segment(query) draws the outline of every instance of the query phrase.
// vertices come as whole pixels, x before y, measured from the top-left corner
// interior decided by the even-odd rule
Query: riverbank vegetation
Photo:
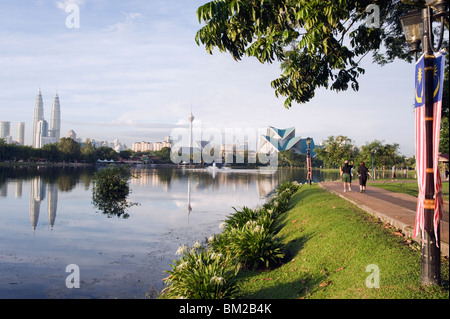
[[[212,261],[192,255],[192,248],[181,247],[179,252],[184,255],[173,264],[166,282],[168,286],[160,298],[195,298],[200,295],[196,291],[205,289],[214,290],[216,294],[202,295],[202,298],[233,298],[264,299],[268,298],[343,299],[353,298],[362,299],[449,299],[449,265],[446,259],[442,259],[442,286],[425,287],[420,284],[421,267],[419,247],[414,241],[348,202],[333,194],[327,192],[316,185],[303,185],[295,189],[283,205],[285,209],[283,213],[277,212],[271,222],[262,226],[265,213],[270,210],[269,205],[275,205],[275,198],[258,210],[236,210],[225,222],[222,234],[214,236],[202,245],[203,252],[208,253]],[[232,232],[241,229],[243,233],[253,228],[253,233],[259,232],[263,227],[274,230],[271,237],[276,242],[271,259],[262,257],[261,262],[255,263],[255,259],[239,258],[239,250],[234,247],[239,241],[232,243],[237,236]],[[232,285],[220,290],[222,285]],[[216,267],[217,261],[223,267]],[[283,192],[280,188],[277,195]]]
[[[181,246],[176,253],[182,256],[171,265],[173,269],[166,271],[169,275],[165,280],[167,287],[163,290],[161,298],[212,299],[234,298],[238,291],[238,283],[235,275],[242,269],[266,270],[280,264],[285,257],[284,246],[282,240],[277,234],[279,229],[276,225],[277,218],[286,212],[290,198],[298,188],[298,183],[285,183],[279,187],[269,201],[260,208],[252,209],[245,207],[238,209],[234,208],[234,213],[230,214],[222,224],[223,230],[221,234],[211,236],[205,243],[196,243],[191,247]]]

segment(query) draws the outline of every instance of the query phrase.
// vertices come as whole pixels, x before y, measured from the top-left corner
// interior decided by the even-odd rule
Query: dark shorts
[[[343,173],[342,177],[342,181],[346,183],[350,183],[351,181],[350,174],[348,173]]]
[[[367,178],[368,177],[359,177],[359,184],[362,186],[366,186]]]

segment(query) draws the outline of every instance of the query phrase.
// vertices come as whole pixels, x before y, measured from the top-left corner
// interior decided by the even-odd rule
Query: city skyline
[[[162,141],[174,128],[189,128],[188,114],[191,110],[201,121],[202,127],[239,128],[295,127],[298,137],[313,136],[317,145],[329,136],[344,135],[353,140],[357,147],[376,139],[388,144],[399,143],[401,155],[414,156],[414,120],[413,115],[414,65],[399,61],[383,66],[372,64],[370,55],[361,62],[367,73],[359,78],[360,92],[347,91],[338,93],[319,89],[309,103],[297,105],[288,110],[283,107],[284,99],[276,97],[270,83],[280,75],[279,63],[264,65],[249,57],[237,62],[225,53],[207,54],[205,48],[194,43],[195,34],[201,27],[196,17],[196,9],[207,1],[158,0],[117,3],[88,0],[68,0],[63,1],[36,1],[30,4],[10,2],[0,4],[0,42],[4,49],[0,54],[2,73],[0,77],[0,121],[25,122],[25,144],[31,145],[32,115],[25,118],[24,114],[31,114],[36,91],[40,87],[46,101],[48,92],[58,92],[63,106],[63,116],[61,120],[61,137],[73,129],[80,137],[104,140],[118,138],[130,148],[134,141]],[[65,24],[69,14],[64,9],[70,4],[78,5],[80,12],[80,28],[70,28]],[[14,18],[20,13],[21,19]]]

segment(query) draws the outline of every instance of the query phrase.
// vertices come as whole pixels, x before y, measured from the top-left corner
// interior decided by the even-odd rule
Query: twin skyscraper
[[[57,92],[54,99],[52,108],[51,113],[50,128],[47,122],[44,118],[44,111],[43,100],[41,90],[39,90],[35,103],[33,123],[33,133],[32,146],[35,148],[40,148],[47,144],[52,143],[56,143],[60,141],[61,119],[60,102],[59,97]]]

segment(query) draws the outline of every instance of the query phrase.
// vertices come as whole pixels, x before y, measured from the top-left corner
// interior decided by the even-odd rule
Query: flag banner
[[[424,202],[425,198],[427,151],[425,124],[425,55],[423,54],[416,63],[415,74],[415,143],[416,165],[417,176],[419,192],[418,196],[415,225],[414,234],[414,238],[418,235],[420,230],[422,230],[422,239],[424,238],[423,234],[424,228]],[[434,185],[435,212],[433,218],[435,236],[438,238],[438,230],[439,222],[442,218],[443,211],[442,183],[439,170],[438,163],[440,128],[442,104],[442,93],[444,83],[445,53],[440,53],[434,58],[433,77],[433,151]],[[439,241],[436,240],[437,246]]]
[[[443,205],[442,184],[439,166],[439,153],[440,131],[441,120],[444,79],[445,67],[445,52],[436,55],[434,66],[434,81],[433,102],[434,106],[433,110],[433,159],[434,175],[435,205],[434,224],[434,228],[436,239],[438,238],[438,228],[440,220],[443,218]],[[437,239],[436,244],[438,245],[439,241]]]

